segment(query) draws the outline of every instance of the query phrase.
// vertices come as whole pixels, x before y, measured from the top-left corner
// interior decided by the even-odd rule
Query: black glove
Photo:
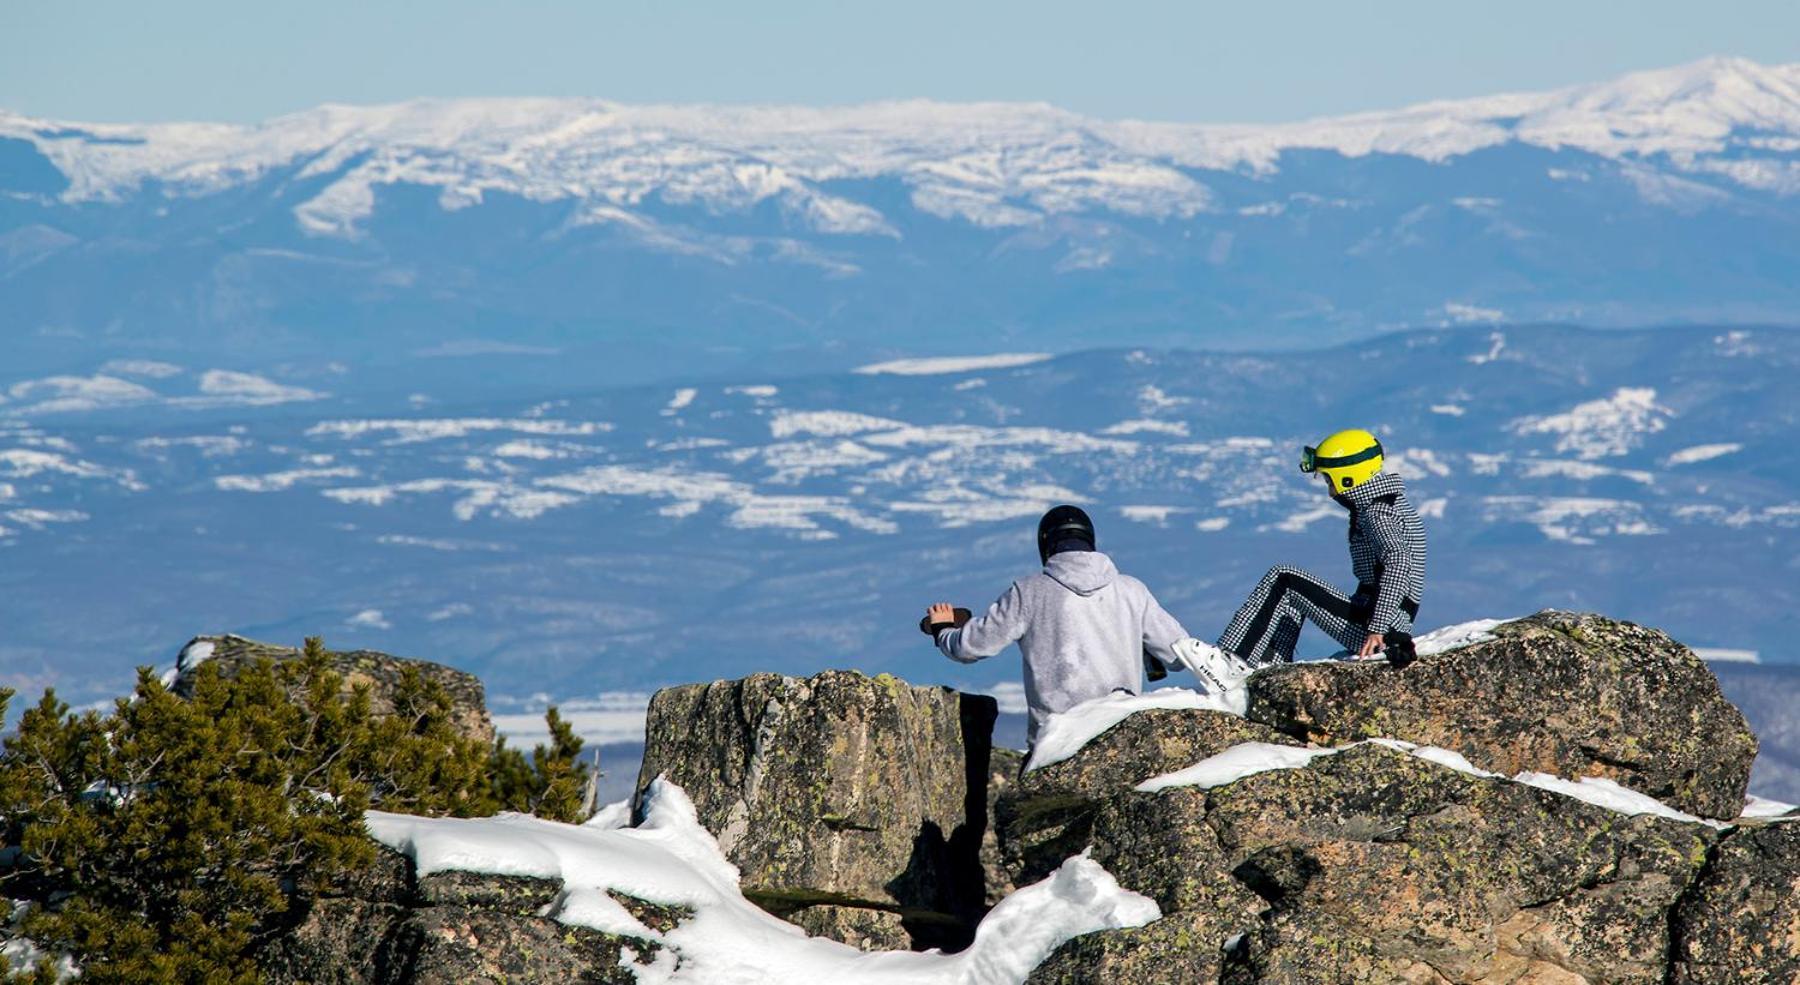
[[[1383,633],[1383,652],[1392,668],[1401,669],[1416,661],[1418,657],[1411,634],[1397,632]]]
[[[960,628],[972,618],[971,610],[961,607],[956,607],[953,611],[954,621],[950,623],[933,623],[929,621],[929,616],[921,617],[919,625],[921,632],[935,639],[941,630],[955,628]]]

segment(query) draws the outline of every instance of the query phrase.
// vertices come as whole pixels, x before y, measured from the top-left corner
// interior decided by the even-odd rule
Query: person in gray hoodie
[[[1043,571],[1017,580],[986,612],[959,626],[949,603],[936,603],[927,610],[926,621],[940,651],[953,660],[969,664],[997,654],[1016,641],[1020,648],[1032,743],[1048,716],[1113,691],[1140,692],[1146,655],[1169,667],[1183,666],[1172,647],[1189,634],[1166,612],[1142,582],[1119,571],[1109,557],[1097,551],[1093,521],[1078,507],[1064,505],[1048,511],[1039,523],[1038,544]]]

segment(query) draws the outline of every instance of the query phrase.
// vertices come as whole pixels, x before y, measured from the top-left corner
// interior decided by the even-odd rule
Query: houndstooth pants
[[[1359,651],[1367,636],[1366,622],[1369,606],[1362,600],[1352,600],[1322,580],[1294,567],[1280,566],[1269,569],[1229,624],[1216,645],[1254,665],[1292,661],[1303,623],[1310,621],[1352,653]]]

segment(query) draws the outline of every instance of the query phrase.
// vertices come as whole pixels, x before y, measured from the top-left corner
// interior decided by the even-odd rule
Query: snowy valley
[[[503,723],[529,733],[547,700],[560,703],[592,742],[631,744],[650,690],[668,684],[768,670],[795,674],[846,666],[1001,693],[1017,711],[1016,668],[1006,659],[963,669],[945,661],[910,628],[924,602],[941,596],[979,607],[1032,565],[1031,523],[1054,502],[1084,503],[1100,521],[1104,548],[1149,582],[1191,633],[1211,637],[1267,565],[1292,561],[1334,576],[1341,565],[1342,514],[1294,470],[1295,449],[1337,421],[1361,421],[1383,433],[1425,513],[1433,542],[1427,626],[1548,607],[1598,610],[1664,627],[1708,656],[1755,711],[1775,757],[1792,747],[1789,621],[1794,583],[1766,576],[1792,566],[1800,508],[1792,493],[1800,336],[1780,330],[1572,331],[1515,328],[1416,332],[1316,353],[1225,354],[1138,350],[879,365],[869,372],[723,380],[467,402],[454,391],[383,400],[357,393],[357,374],[311,385],[141,360],[5,384],[0,422],[0,522],[9,633],[0,643],[8,686],[54,686],[81,703],[117,693],[135,664],[168,664],[171,644],[205,631],[287,642],[322,632],[330,643],[428,656],[481,674]],[[90,600],[78,625],[58,616],[74,596]],[[1782,791],[1793,791],[1800,760],[1788,758]]]

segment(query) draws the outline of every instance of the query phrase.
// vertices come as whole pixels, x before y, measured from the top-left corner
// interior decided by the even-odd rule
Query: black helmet
[[[1092,521],[1084,511],[1074,505],[1060,505],[1045,513],[1038,527],[1037,542],[1041,563],[1046,563],[1055,547],[1065,541],[1075,540],[1084,542],[1090,550],[1095,549],[1096,537]]]

